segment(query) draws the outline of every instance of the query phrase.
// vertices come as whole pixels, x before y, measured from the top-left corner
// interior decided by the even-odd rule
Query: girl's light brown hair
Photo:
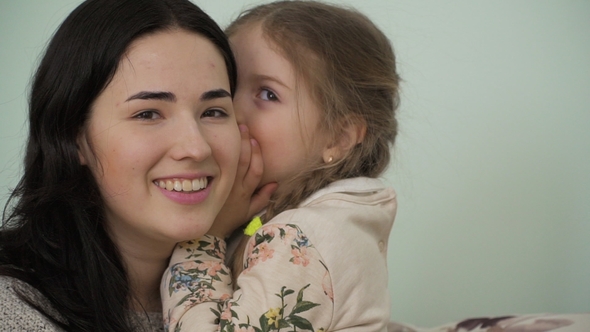
[[[335,142],[340,138],[347,125],[353,123],[366,126],[366,134],[363,140],[352,148],[336,162],[327,164],[320,160],[303,170],[290,181],[282,184],[278,195],[274,195],[263,219],[267,221],[283,211],[295,208],[312,193],[337,180],[356,177],[377,177],[383,173],[390,161],[390,150],[394,143],[397,133],[397,122],[395,115],[399,102],[399,83],[394,52],[388,39],[366,16],[355,10],[314,1],[278,1],[255,7],[243,13],[225,30],[229,37],[259,24],[267,41],[291,63],[298,79],[303,82],[320,111],[319,131],[326,134]],[[242,240],[233,257],[233,273],[236,277],[243,267],[242,259],[247,238]]]

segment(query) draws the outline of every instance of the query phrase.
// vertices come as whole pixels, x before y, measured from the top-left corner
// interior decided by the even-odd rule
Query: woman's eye
[[[221,109],[207,109],[202,115],[202,117],[215,117],[213,118],[227,117],[227,113]]]
[[[143,110],[132,117],[143,120],[153,120],[161,118],[161,116],[157,111],[153,110]]]
[[[268,89],[264,88],[263,88],[258,95],[259,98],[266,101],[278,101],[278,98],[274,92]]]

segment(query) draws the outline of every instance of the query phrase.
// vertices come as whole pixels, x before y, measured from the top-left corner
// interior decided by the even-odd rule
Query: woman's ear
[[[88,165],[88,160],[87,156],[90,151],[88,143],[86,137],[85,133],[80,133],[77,138],[76,142],[79,159],[81,165]]]
[[[366,124],[364,119],[350,119],[350,118],[342,122],[342,131],[332,144],[325,148],[323,154],[323,159],[325,163],[330,163],[335,160],[338,160],[344,156],[350,150],[355,146],[363,141],[366,134]]]

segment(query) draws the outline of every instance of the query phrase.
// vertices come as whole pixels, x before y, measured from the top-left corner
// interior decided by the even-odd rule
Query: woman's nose
[[[173,135],[174,145],[171,152],[172,158],[176,160],[191,159],[198,161],[204,160],[210,156],[212,152],[208,141],[201,131],[197,122],[193,120],[194,121],[181,121],[171,134]]]

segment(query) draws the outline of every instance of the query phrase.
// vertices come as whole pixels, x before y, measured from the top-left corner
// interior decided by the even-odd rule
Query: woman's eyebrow
[[[137,99],[144,100],[161,100],[165,101],[174,102],[176,101],[176,95],[170,92],[160,91],[141,91],[127,98],[126,102]]]
[[[221,89],[218,89],[207,91],[202,94],[200,98],[201,101],[206,101],[220,98],[231,97],[231,95],[227,90],[223,89],[219,88]]]
[[[174,93],[170,92],[160,91],[141,91],[129,97],[126,102],[137,99],[144,100],[159,100],[171,102],[175,102],[177,99]],[[220,98],[231,97],[231,94],[227,90],[223,89],[215,89],[203,93],[200,98],[201,101],[206,101]]]

